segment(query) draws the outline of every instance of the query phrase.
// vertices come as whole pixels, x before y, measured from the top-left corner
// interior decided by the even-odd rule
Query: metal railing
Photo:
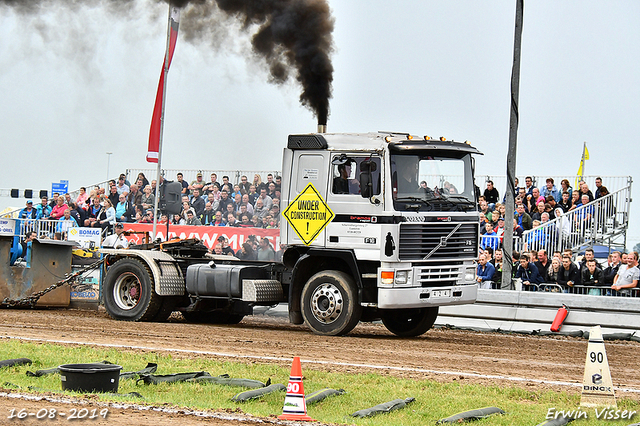
[[[589,175],[582,178],[587,184],[594,195],[596,190],[595,181],[596,177],[601,177],[604,186],[608,189],[609,194],[632,185],[632,176],[603,176]],[[492,180],[496,189],[498,189],[501,203],[503,201],[506,191],[506,176],[502,175],[476,175],[476,183],[480,189],[480,194],[482,194],[486,188],[486,181]],[[568,180],[573,190],[580,189],[575,186],[576,179],[581,179],[574,176],[545,176],[531,175],[534,186],[542,190],[546,185],[546,179],[550,177],[554,180],[554,186],[561,192],[561,182],[564,178]],[[519,187],[525,187],[525,176],[519,176]]]
[[[56,233],[60,233],[61,239],[66,240],[68,229],[75,226],[63,223],[59,220],[41,219],[16,219],[17,232],[16,236],[18,236],[21,242],[25,237],[27,232],[36,232],[36,238],[41,239],[53,239],[56,237]],[[102,237],[104,238],[108,228],[106,228],[101,230]],[[83,224],[78,224],[79,228]]]
[[[68,230],[68,226],[64,226],[65,224],[58,220],[38,219],[17,219],[16,222],[19,226],[19,236],[21,240],[25,237],[27,232],[36,232],[37,238],[40,239],[54,239],[56,233],[61,233],[63,239],[66,239],[66,231]]]
[[[594,245],[610,245],[620,238],[624,239],[622,245],[626,244],[626,230],[628,226],[628,222],[631,198],[631,188],[628,186],[568,212],[533,229],[524,231],[521,238],[514,238],[515,250],[520,252],[533,249],[538,250],[544,249],[549,253],[570,249],[575,253]]]
[[[259,174],[263,182],[267,182],[267,176],[270,172],[274,177],[280,175],[280,171],[274,171],[230,170],[209,170],[203,169],[197,170],[191,169],[187,170],[183,169],[164,169],[162,172],[164,177],[169,180],[177,180],[177,173],[182,173],[184,180],[190,183],[197,179],[197,174],[202,173],[205,184],[210,181],[210,176],[213,172],[217,174],[217,181],[222,184],[222,180],[223,176],[229,176],[229,181],[232,185],[240,182],[241,176],[246,175],[249,182],[253,182],[254,174]],[[143,173],[149,182],[155,179],[157,173],[156,169],[127,169],[125,173],[129,182],[134,183],[139,173]],[[107,189],[109,180],[105,180],[85,187],[88,193],[96,186]],[[79,193],[79,188],[69,193],[74,200],[78,197]]]
[[[17,219],[19,214],[22,209],[23,208],[20,208],[13,210],[3,213],[0,217],[8,219],[11,218]]]
[[[640,288],[632,288],[625,291],[618,291],[614,290],[609,286],[597,286],[575,285],[567,288],[555,283],[543,283],[539,284],[522,285],[522,291],[533,291],[566,293],[582,295],[599,296],[628,297],[632,297],[636,298],[640,297]]]
[[[267,174],[271,173],[274,177],[280,175],[280,171],[250,170],[237,170],[193,169],[186,170],[184,169],[163,169],[164,177],[169,180],[177,180],[177,173],[182,173],[184,180],[190,183],[196,180],[198,173],[202,173],[204,183],[210,182],[210,174],[216,173],[218,182],[222,184],[223,176],[228,176],[231,184],[239,183],[243,175],[247,176],[249,182],[252,183],[255,174],[259,174],[263,182],[267,182]],[[132,182],[136,179],[138,174],[142,172],[150,182],[155,179],[156,173],[156,169],[127,169],[126,173],[130,182]]]
[[[568,293],[587,295],[615,296],[620,297],[640,297],[640,288],[634,288],[617,291],[610,288],[610,286],[595,286],[575,285],[568,289]]]
[[[578,295],[601,296],[624,297],[640,298],[640,288],[633,288],[620,291],[613,290],[609,285],[601,286],[595,286],[575,285],[571,287],[564,287],[558,283],[522,284],[520,279],[514,278],[513,281],[514,285],[513,288],[504,288],[499,282],[491,281],[490,285],[491,289],[509,290],[514,291],[518,289],[525,292],[569,293]]]

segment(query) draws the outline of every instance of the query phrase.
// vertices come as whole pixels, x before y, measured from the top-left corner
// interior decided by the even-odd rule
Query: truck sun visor
[[[328,146],[326,139],[322,135],[314,134],[305,134],[301,135],[289,135],[287,148],[294,150],[307,149],[326,149]]]

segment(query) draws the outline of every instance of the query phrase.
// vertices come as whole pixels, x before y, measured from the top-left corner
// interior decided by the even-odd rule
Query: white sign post
[[[13,236],[15,235],[16,223],[15,219],[0,219],[0,235],[4,235]]]
[[[581,406],[588,407],[617,407],[611,376],[602,333],[600,326],[593,326],[590,331],[587,352],[583,382],[583,388],[581,398]]]
[[[101,228],[81,227],[75,227],[69,229],[68,234],[68,241],[75,241],[79,243],[83,249],[92,248],[91,244],[93,241],[93,247],[99,248],[101,243]]]

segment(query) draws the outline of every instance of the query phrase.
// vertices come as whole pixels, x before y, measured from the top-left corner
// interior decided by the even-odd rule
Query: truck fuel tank
[[[253,265],[231,264],[217,264],[211,263],[191,265],[187,268],[186,281],[186,289],[189,295],[200,297],[219,297],[236,298],[253,302],[280,302],[284,300],[282,286],[279,281],[270,279],[268,271],[262,267]]]

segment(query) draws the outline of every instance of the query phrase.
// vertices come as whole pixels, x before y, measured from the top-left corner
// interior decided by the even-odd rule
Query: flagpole
[[[164,73],[163,83],[162,104],[160,124],[159,146],[157,167],[156,184],[154,205],[153,236],[154,240],[156,239],[157,217],[160,194],[161,162],[162,156],[163,136],[164,120],[165,102],[167,81],[167,77],[170,63],[169,64],[171,28],[171,4],[169,4],[168,15],[168,24],[166,48],[163,73]]]
[[[516,9],[514,39],[514,48],[511,81],[511,93],[509,138],[507,158],[507,176],[505,224],[505,228],[503,236],[503,260],[501,288],[506,289],[512,289],[513,251],[513,224],[515,205],[515,177],[517,150],[517,133],[519,121],[519,92],[522,30],[523,26],[524,0],[516,0]]]
[[[585,161],[586,145],[586,141],[584,141],[583,146],[582,158],[581,163],[582,167],[581,168],[581,174],[580,179],[581,181],[584,180],[585,170]]]

